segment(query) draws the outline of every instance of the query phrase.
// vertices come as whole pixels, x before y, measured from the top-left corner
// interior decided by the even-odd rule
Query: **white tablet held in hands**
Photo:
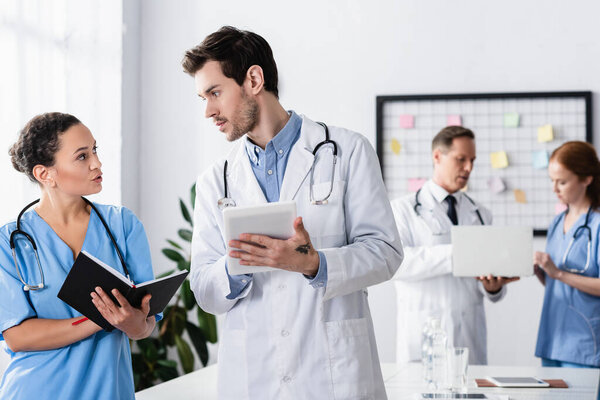
[[[499,387],[550,387],[549,383],[537,378],[533,377],[490,377],[485,378],[489,381]]]
[[[296,204],[293,200],[286,202],[279,202],[269,203],[251,206],[229,207],[224,210],[223,214],[225,234],[225,239],[227,247],[227,265],[229,273],[233,275],[271,271],[276,269],[265,266],[252,266],[240,265],[238,258],[234,258],[229,255],[230,250],[240,250],[232,248],[228,245],[230,240],[239,240],[239,236],[244,233],[265,235],[277,239],[287,239],[294,235],[293,223],[296,218]]]
[[[452,254],[453,276],[474,277],[486,275],[509,277],[533,276],[533,231],[531,227],[517,226],[476,226],[452,226],[451,231]]]

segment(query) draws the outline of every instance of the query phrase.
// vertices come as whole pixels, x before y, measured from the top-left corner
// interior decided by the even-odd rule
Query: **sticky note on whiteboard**
[[[519,189],[514,189],[513,191],[515,199],[516,202],[524,204],[527,203],[526,196],[524,191]]]
[[[537,151],[533,152],[532,157],[532,163],[534,168],[538,169],[542,169],[547,167],[548,165],[548,153],[545,149],[541,151]]]
[[[547,124],[538,128],[538,142],[548,142],[553,140],[554,138],[552,125],[548,124]]]
[[[425,184],[427,180],[422,178],[409,178],[408,181],[408,190],[411,192],[416,192]]]
[[[448,115],[447,118],[447,125],[450,126],[462,126],[462,119],[460,115]]]
[[[391,141],[390,145],[391,149],[394,154],[399,155],[400,152],[402,147],[400,143],[397,139],[393,138]]]
[[[503,192],[506,188],[506,186],[503,180],[499,177],[492,177],[487,180],[488,189],[489,188],[492,193],[497,194]]]
[[[404,115],[400,115],[400,127],[406,129],[410,129],[414,128],[414,115],[405,114]]]
[[[504,127],[513,128],[519,127],[520,117],[518,113],[510,112],[512,113],[505,113],[504,116]]]
[[[497,151],[499,152],[494,152],[490,153],[490,159],[492,168],[498,169],[502,168],[506,168],[508,165],[508,160],[506,152],[502,151]]]

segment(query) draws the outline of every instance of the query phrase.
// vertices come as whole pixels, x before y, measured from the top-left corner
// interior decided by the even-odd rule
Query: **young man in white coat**
[[[492,221],[491,212],[477,203],[461,190],[466,186],[476,158],[475,137],[471,130],[457,126],[448,126],[440,131],[432,141],[433,176],[417,192],[392,201],[392,206],[405,252],[405,258],[403,264],[394,277],[397,295],[398,314],[397,331],[397,362],[407,362],[421,359],[421,337],[423,326],[429,316],[441,317],[443,327],[446,331],[450,345],[469,348],[469,364],[487,364],[486,325],[483,300],[484,296],[495,303],[505,295],[505,284],[516,279],[497,277],[461,278],[452,276],[452,252],[450,232],[451,225],[489,225]]]
[[[282,107],[278,101],[277,70],[269,44],[260,35],[224,26],[186,53],[182,63],[185,71],[194,78],[198,95],[206,102],[205,116],[212,119],[229,141],[238,140],[237,145],[225,158],[217,161],[198,178],[192,247],[191,286],[199,304],[205,311],[216,314],[227,313],[220,335],[218,392],[221,399],[386,399],[367,298],[367,287],[391,279],[402,260],[402,248],[382,179],[376,155],[366,138],[349,130],[327,127],[330,142],[326,142],[326,127]],[[275,271],[242,275],[230,275],[227,267],[222,212],[217,201],[226,197],[239,206],[295,200],[299,216],[294,223],[295,234],[288,240],[278,240],[258,235],[244,235],[228,244],[245,252],[229,251],[244,265],[264,265],[274,267]]]

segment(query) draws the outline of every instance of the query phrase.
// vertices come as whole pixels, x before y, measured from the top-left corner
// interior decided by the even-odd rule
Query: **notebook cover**
[[[150,307],[149,316],[151,316],[162,312],[181,285],[189,273],[188,271],[182,271],[181,273],[170,275],[164,278],[159,279],[143,285],[132,290],[127,297],[128,300],[132,306],[139,308],[139,307],[144,296],[148,293],[152,295],[150,302]]]
[[[101,287],[115,303],[119,304],[111,293],[111,289],[117,289],[126,296],[131,288],[128,284],[119,279],[86,255],[84,252],[80,252],[64,282],[57,296],[59,298],[79,312],[107,331],[112,331],[114,328],[100,313],[92,302],[90,293],[94,291],[97,286]]]
[[[569,386],[564,380],[560,379],[541,379],[546,382],[550,384],[549,388],[568,388]],[[485,379],[475,379],[476,382],[478,387],[496,387],[496,385],[489,381]]]

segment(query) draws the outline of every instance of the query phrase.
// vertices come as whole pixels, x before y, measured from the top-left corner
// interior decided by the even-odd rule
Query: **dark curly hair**
[[[26,174],[29,179],[33,182],[38,182],[33,174],[33,169],[36,165],[53,166],[55,161],[54,157],[59,148],[59,136],[73,126],[81,123],[77,118],[72,115],[58,112],[39,114],[31,119],[21,131],[17,142],[13,144],[9,150],[9,154],[14,168],[18,171]]]

